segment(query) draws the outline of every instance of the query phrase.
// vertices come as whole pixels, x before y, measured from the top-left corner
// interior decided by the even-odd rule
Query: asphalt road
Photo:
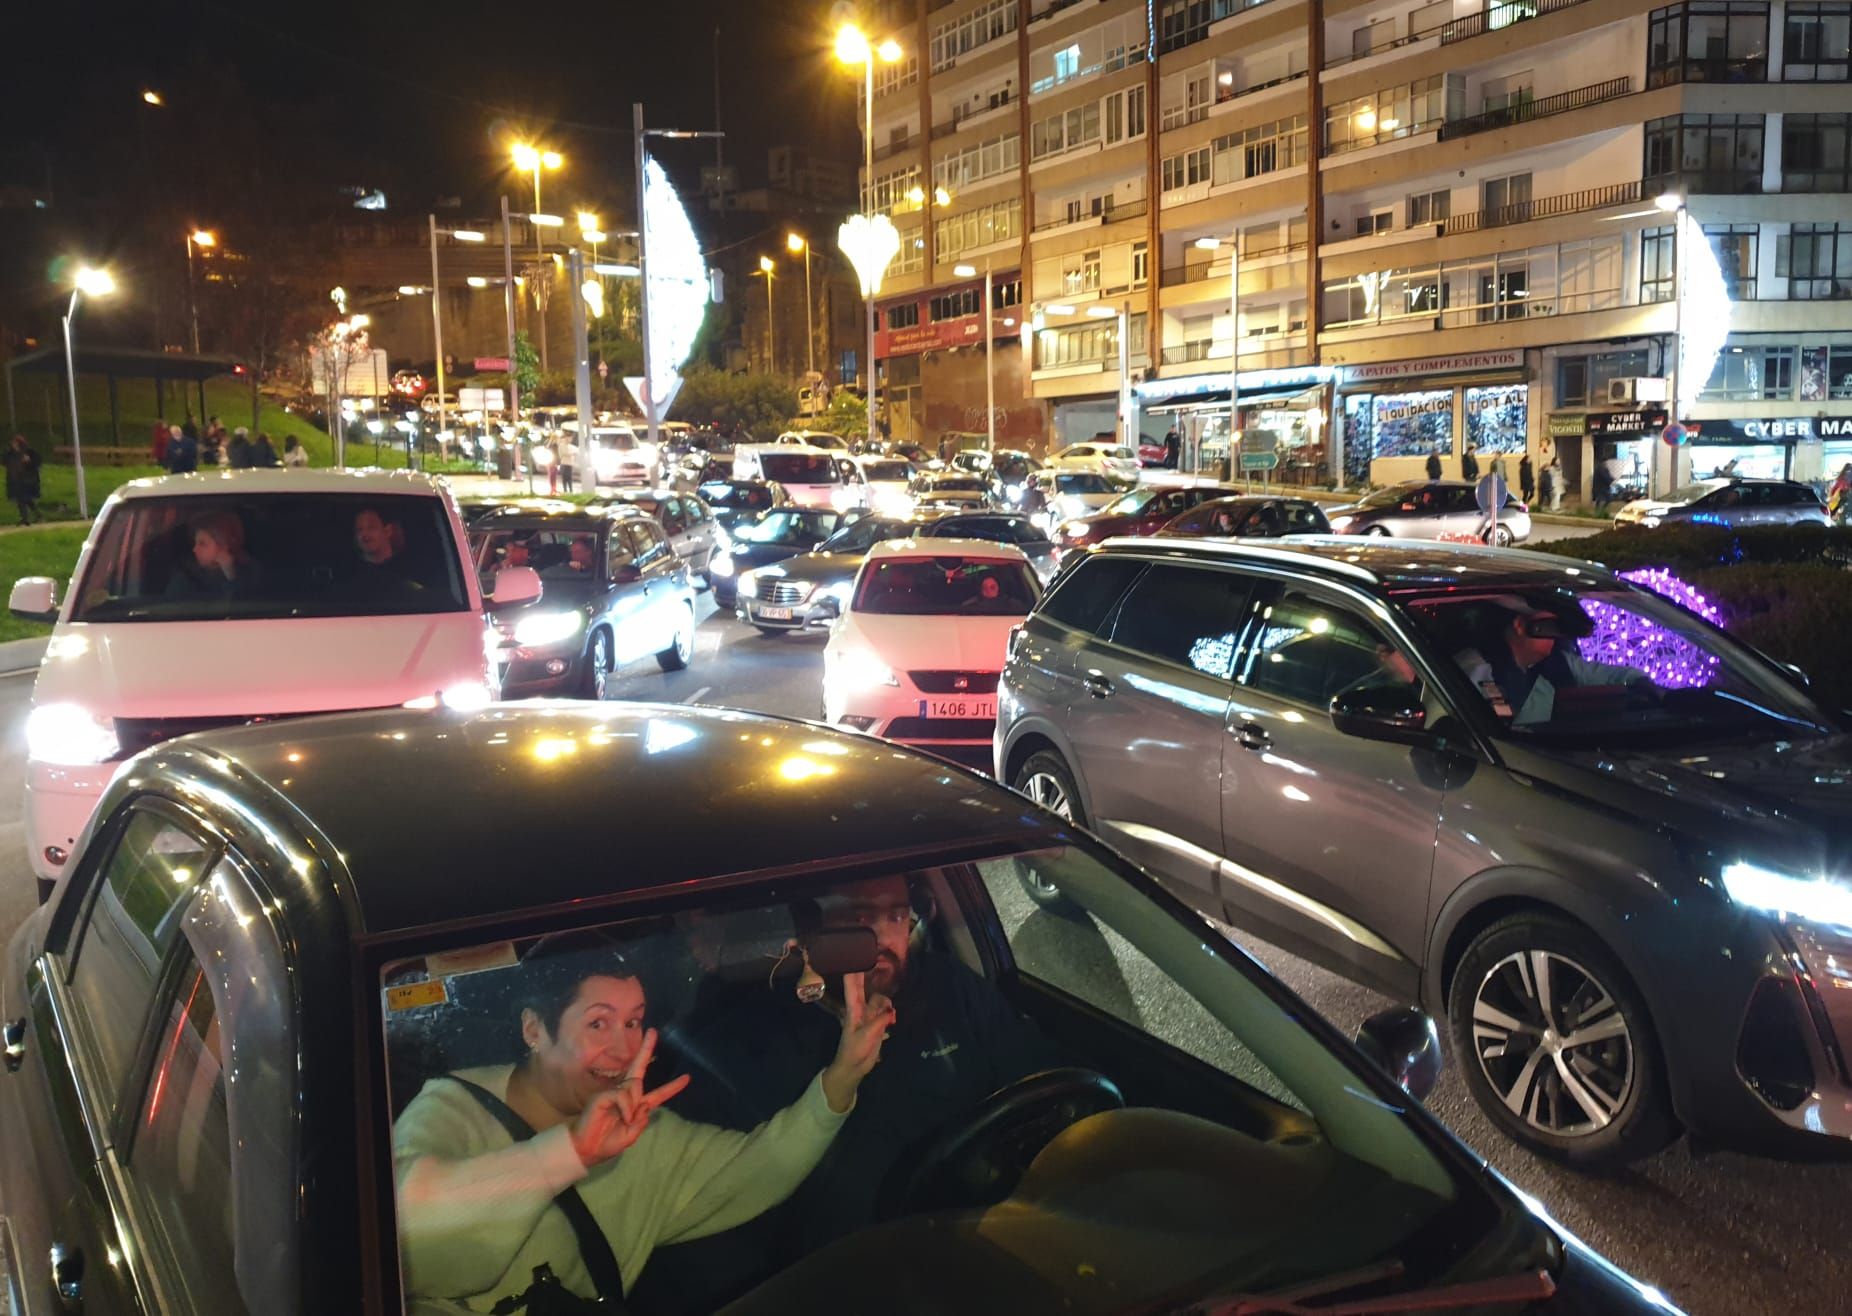
[[[1693,1314],[1852,1312],[1852,1249],[1843,1245],[1848,1200],[1852,1200],[1852,1166],[1794,1165],[1693,1148],[1683,1141],[1629,1172],[1609,1177],[1582,1176],[1532,1158],[1505,1139],[1477,1112],[1451,1066],[1427,1104],[1444,1122],[1522,1189],[1542,1201],[1560,1222],[1642,1280],[1655,1285]],[[705,598],[695,660],[686,671],[663,675],[648,661],[618,675],[615,698],[733,706],[782,715],[815,717],[821,700],[821,636],[764,637],[731,618],[712,616]],[[0,676],[0,933],[9,938],[30,907],[33,887],[24,857],[20,809],[24,719],[32,679],[28,676]],[[1272,947],[1230,931],[1318,1010],[1347,1031],[1389,1002]]]

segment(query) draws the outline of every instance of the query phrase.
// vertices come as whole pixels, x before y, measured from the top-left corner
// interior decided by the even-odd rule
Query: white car
[[[910,488],[915,473],[911,463],[900,457],[863,456],[852,459],[865,485],[866,506],[878,514],[903,516],[913,508],[913,499]]]
[[[1020,506],[1027,499],[1036,505],[1031,518],[1047,532],[1066,521],[1083,517],[1108,505],[1125,492],[1124,486],[1097,472],[1082,470],[1044,470],[1033,472],[1029,482],[1037,497],[1030,499],[1025,493],[1016,500]]]
[[[42,900],[77,847],[96,800],[123,760],[166,739],[211,727],[337,711],[406,706],[479,706],[496,697],[495,641],[456,505],[444,485],[418,473],[259,470],[141,479],[122,486],[105,504],[77,562],[73,585],[58,602],[58,582],[42,576],[19,580],[11,590],[13,615],[55,624],[26,721],[25,832]],[[497,604],[532,602],[542,590],[534,571],[522,567],[496,577]]]
[[[1011,633],[1038,601],[1042,588],[1026,556],[1014,546],[968,538],[893,539],[874,545],[859,571],[825,648],[824,705],[826,721],[987,767],[996,718],[996,690]]]
[[[778,437],[775,443],[782,445],[824,449],[845,454],[850,451],[850,444],[841,436],[828,432],[799,430],[782,432]]]
[[[781,444],[736,446],[733,457],[735,480],[761,480],[781,486],[790,500],[798,506],[846,511],[863,505],[864,488],[855,469],[846,455],[826,448]]]
[[[592,428],[593,451],[592,462],[597,484],[653,489],[660,483],[663,472],[659,449],[626,425],[595,424]]]
[[[1134,447],[1102,442],[1087,442],[1073,445],[1056,453],[1047,459],[1046,466],[1058,470],[1083,470],[1134,483],[1139,479],[1141,467]]]

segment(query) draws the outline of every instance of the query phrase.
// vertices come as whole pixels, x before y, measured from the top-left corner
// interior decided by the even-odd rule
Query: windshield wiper
[[[1542,1270],[1349,1300],[1329,1301],[1334,1296],[1402,1274],[1402,1264],[1395,1262],[1328,1277],[1267,1294],[1232,1293],[1217,1294],[1177,1309],[1173,1316],[1374,1316],[1380,1314],[1520,1304],[1547,1300],[1557,1292],[1553,1278]]]

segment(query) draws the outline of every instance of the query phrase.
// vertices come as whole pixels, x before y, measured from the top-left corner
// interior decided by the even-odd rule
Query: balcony
[[[1643,200],[1643,185],[1638,180],[1468,212],[1443,220],[1440,225],[1442,235],[1448,236],[1606,208],[1615,205],[1639,203]]]
[[[1480,12],[1444,25],[1441,32],[1441,43],[1445,45],[1507,28],[1521,21],[1550,14],[1588,2],[1588,0],[1514,0],[1514,2],[1496,5]]]
[[[1708,83],[1741,84],[1762,83],[1767,81],[1767,55],[1759,55],[1737,58],[1689,58],[1654,67],[1649,65],[1646,76],[1646,88],[1651,89],[1684,83]]]
[[[1201,339],[1164,347],[1161,353],[1161,364],[1166,366],[1186,364],[1228,355],[1226,344],[1218,344],[1210,339]]]
[[[1753,195],[1763,192],[1761,171],[1758,167],[1755,171],[1665,173],[1645,178],[1642,183],[1644,195],[1653,196],[1671,192],[1682,192],[1688,195]]]
[[[1058,230],[1094,225],[1103,225],[1145,216],[1149,210],[1149,200],[1142,198],[1071,217],[1066,215],[1034,224],[1031,230],[1032,234],[1041,234]]]
[[[1238,88],[1217,83],[1215,100],[1218,105],[1258,92],[1285,85],[1307,77],[1307,70],[1301,70]]]
[[[1464,118],[1446,121],[1440,126],[1439,140],[1446,141],[1570,112],[1631,94],[1631,78],[1621,77],[1535,100],[1526,100]]]
[[[892,138],[885,143],[876,146],[873,152],[873,159],[877,161],[883,160],[918,146],[922,138],[922,134],[912,134],[905,137]]]
[[[1165,288],[1215,280],[1226,283],[1229,275],[1229,263],[1225,260],[1213,260],[1163,268],[1160,273],[1160,286]],[[1242,252],[1241,260],[1249,270],[1259,262],[1273,257],[1303,254],[1307,247],[1303,241],[1294,244],[1261,248],[1251,248]]]

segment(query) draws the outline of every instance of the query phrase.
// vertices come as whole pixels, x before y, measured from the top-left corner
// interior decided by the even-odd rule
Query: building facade
[[[983,326],[966,327],[971,280],[955,268],[988,265],[1021,299],[994,316],[995,343],[1026,391],[1009,405],[1041,413],[1050,447],[1109,431],[1156,439],[1175,426],[1195,460],[1219,465],[1237,431],[1239,460],[1293,482],[1387,482],[1418,474],[1436,449],[1451,473],[1469,443],[1481,464],[1558,461],[1572,496],[1610,482],[1662,489],[1717,469],[1814,479],[1852,459],[1852,4],[1845,0],[1522,0],[1492,5],[1463,0],[897,0],[870,16],[907,54],[876,73],[873,197],[904,235],[883,301],[884,357],[899,396],[915,380],[920,425],[934,407],[933,355],[981,350]],[[1669,420],[1683,421],[1689,443],[1660,442]],[[1714,362],[1700,340],[1728,324]]]

